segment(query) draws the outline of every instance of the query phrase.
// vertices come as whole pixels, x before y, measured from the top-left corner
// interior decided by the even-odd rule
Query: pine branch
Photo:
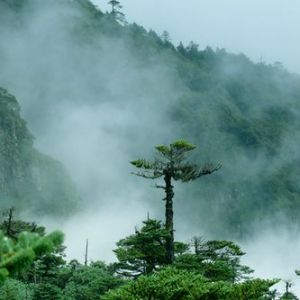
[[[216,164],[218,165],[214,165],[211,163],[204,165],[200,171],[198,175],[198,177],[200,177],[204,175],[211,174],[216,171],[220,169],[222,166],[222,164],[220,163]]]
[[[156,188],[160,188],[165,190],[165,186],[159,185],[156,184],[155,186]]]
[[[162,176],[161,172],[160,174],[147,175],[146,173],[138,172],[131,172],[131,174],[141,177],[148,179],[156,179]]]

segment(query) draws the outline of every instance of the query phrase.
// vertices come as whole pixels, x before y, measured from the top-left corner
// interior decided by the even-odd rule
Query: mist
[[[151,68],[142,65],[131,53],[124,40],[103,36],[92,44],[80,44],[69,37],[73,32],[75,23],[86,16],[79,10],[70,8],[66,3],[55,2],[50,4],[35,0],[25,8],[25,26],[17,30],[9,24],[1,27],[1,52],[3,59],[0,74],[0,83],[18,98],[22,108],[22,114],[36,139],[35,144],[37,149],[63,162],[71,175],[82,198],[81,213],[64,223],[44,217],[34,218],[51,229],[62,229],[66,234],[66,240],[70,257],[82,258],[82,248],[86,238],[90,239],[91,255],[90,259],[112,259],[111,251],[116,241],[127,234],[149,214],[154,217],[161,217],[162,195],[153,187],[155,183],[140,180],[130,174],[133,170],[129,162],[143,155],[151,157],[153,146],[160,143],[168,143],[177,137],[171,121],[166,114],[169,104],[182,94],[177,88],[170,68],[162,62],[160,58],[154,56]],[[102,247],[106,249],[103,254]]]
[[[154,188],[155,182],[144,180],[130,174],[133,170],[129,162],[139,157],[152,158],[155,144],[168,144],[179,137],[177,125],[169,115],[169,107],[184,97],[184,90],[172,68],[160,55],[154,53],[149,59],[150,63],[143,64],[133,55],[131,47],[122,37],[100,35],[94,40],[81,43],[70,37],[76,30],[76,23],[85,17],[81,11],[59,2],[50,5],[40,1],[33,1],[26,9],[24,25],[21,30],[7,24],[0,29],[1,37],[0,49],[1,57],[0,84],[16,96],[22,107],[22,114],[34,136],[37,149],[63,162],[71,175],[82,198],[81,211],[67,221],[57,221],[44,216],[37,219],[51,229],[60,229],[66,233],[67,256],[83,261],[85,240],[89,239],[90,250],[89,261],[100,259],[110,261],[115,259],[112,252],[116,241],[132,233],[136,225],[140,225],[149,212],[151,217],[163,219],[163,196],[160,190]],[[300,46],[297,40],[288,38],[287,31],[296,37],[296,24],[292,30],[286,20],[296,22],[297,10],[300,6],[294,1],[285,4],[283,10],[279,1],[265,2],[259,6],[249,1],[242,4],[230,0],[226,5],[215,1],[191,1],[188,9],[184,3],[175,4],[149,1],[123,1],[124,11],[129,22],[134,21],[158,31],[169,30],[173,42],[183,41],[186,45],[191,39],[204,48],[208,45],[227,49],[236,53],[244,52],[256,61],[264,60],[268,62],[281,61],[291,71],[300,71],[296,58]],[[297,255],[300,251],[300,239],[287,229],[269,231],[271,225],[265,224],[264,230],[259,229],[262,222],[258,221],[255,235],[241,243],[246,252],[245,263],[256,270],[256,276],[290,278],[297,282],[293,272],[298,266]],[[224,166],[219,176],[228,176],[232,182],[245,177],[256,181],[267,163],[263,154],[254,161],[244,156],[229,157],[221,151],[227,137],[220,133],[216,115],[207,115],[215,108],[211,103],[203,108],[202,117],[214,138],[202,134],[205,146],[216,148],[215,152],[203,153],[203,159],[222,161]],[[193,214],[193,203],[190,208],[183,204],[186,192],[195,182],[186,188],[182,185],[176,185],[175,193],[182,202],[175,203],[176,238],[187,242],[190,237],[201,234],[207,238],[222,238],[223,228],[217,233],[209,233],[209,225],[216,221],[204,211]],[[288,157],[291,162],[296,155],[299,138],[292,133],[287,135],[271,172],[278,170]],[[203,194],[197,197],[203,202],[211,196],[220,199],[227,182],[222,183],[221,192],[206,189],[206,179],[199,184]],[[229,64],[222,67],[225,72],[234,72]],[[103,3],[94,1],[101,9]],[[236,173],[232,171],[232,166],[240,171]],[[299,286],[295,286],[293,290],[300,292]],[[181,18],[183,23],[174,22]],[[195,16],[200,10],[204,12]],[[224,206],[215,209],[223,210]]]
[[[208,45],[214,48],[224,48],[233,53],[244,53],[256,62],[263,61],[267,63],[282,62],[290,71],[300,73],[300,64],[298,58],[300,47],[298,36],[300,4],[297,0],[286,1],[278,0],[246,0],[242,1],[236,0],[204,0],[172,1],[145,0],[141,1],[133,0],[122,0],[123,10],[129,22],[136,22],[143,25],[148,29],[153,29],[160,33],[166,30],[170,33],[172,39],[176,44],[181,41],[186,44],[193,41],[199,44],[202,49]],[[92,0],[95,4],[102,8],[110,9],[104,0]]]

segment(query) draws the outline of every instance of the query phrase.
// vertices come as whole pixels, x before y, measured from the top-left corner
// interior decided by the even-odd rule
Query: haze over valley
[[[0,134],[1,144],[0,161],[1,211],[15,206],[16,218],[46,226],[47,232],[58,230],[64,231],[67,259],[75,258],[84,265],[87,238],[89,242],[86,268],[94,266],[90,262],[100,260],[110,263],[117,261],[116,243],[127,236],[137,234],[146,220],[158,219],[165,226],[164,186],[164,177],[149,180],[131,175],[137,168],[153,169],[156,176],[158,164],[149,165],[143,160],[167,159],[172,151],[183,151],[192,165],[173,176],[175,241],[190,243],[194,236],[202,237],[203,247],[215,247],[216,258],[220,249],[231,249],[237,257],[234,279],[218,274],[216,270],[203,274],[213,282],[220,280],[231,290],[229,298],[238,293],[230,284],[236,281],[244,288],[239,261],[255,269],[254,277],[290,279],[296,284],[290,290],[300,295],[299,278],[294,271],[300,267],[299,253],[300,197],[299,179],[300,175],[299,136],[300,122],[300,67],[296,55],[300,45],[286,34],[296,35],[296,16],[300,6],[293,0],[282,10],[279,1],[267,1],[259,6],[258,1],[246,2],[244,7],[232,0],[226,3],[190,0],[190,4],[150,1],[122,1],[123,8],[99,1],[77,0],[0,0]],[[118,274],[124,269],[105,269],[113,283],[111,289],[121,286],[119,295],[127,295],[122,288],[127,285],[119,282]],[[75,299],[73,287],[51,282],[64,299]],[[155,263],[147,278],[155,271],[169,272],[165,261]],[[209,240],[234,241],[247,255],[231,244],[204,244]],[[187,262],[180,261],[182,253],[175,246],[174,260],[179,259],[176,272]],[[256,295],[264,295],[272,284],[263,281]],[[89,299],[119,299],[112,290],[111,296]],[[280,282],[279,289],[284,297],[284,283]],[[169,241],[162,233],[162,244]],[[289,299],[285,298],[260,298],[252,299]],[[137,159],[142,159],[135,164],[129,163]],[[163,144],[166,148],[154,148]]]

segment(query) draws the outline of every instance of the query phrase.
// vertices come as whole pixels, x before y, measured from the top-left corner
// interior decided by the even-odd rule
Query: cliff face
[[[60,163],[47,156],[42,154],[33,148],[33,137],[27,127],[25,122],[20,115],[20,107],[15,97],[10,94],[4,89],[0,88],[0,190],[1,204],[0,208],[6,208],[10,206],[14,206],[23,211],[31,211],[51,215],[65,215],[72,211],[74,205],[78,199],[75,190],[67,173]]]

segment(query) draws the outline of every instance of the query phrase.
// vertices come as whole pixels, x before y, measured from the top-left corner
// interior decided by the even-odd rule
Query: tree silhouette
[[[111,0],[107,3],[110,5],[111,5],[111,12],[110,12],[113,17],[117,20],[121,22],[124,22],[125,20],[125,15],[121,12],[122,6],[119,1],[115,0]]]
[[[159,145],[155,147],[157,155],[153,162],[143,159],[139,159],[131,162],[132,165],[142,170],[142,171],[133,174],[149,179],[155,179],[163,177],[164,181],[164,186],[156,185],[157,188],[162,188],[165,192],[165,198],[163,199],[165,202],[165,227],[169,234],[166,238],[166,261],[169,265],[173,262],[174,256],[174,236],[173,213],[173,200],[174,194],[172,180],[186,182],[194,180],[202,176],[211,174],[221,168],[221,164],[214,164],[208,163],[202,166],[186,161],[186,154],[197,147],[183,140],[178,140],[168,146],[164,145]]]

